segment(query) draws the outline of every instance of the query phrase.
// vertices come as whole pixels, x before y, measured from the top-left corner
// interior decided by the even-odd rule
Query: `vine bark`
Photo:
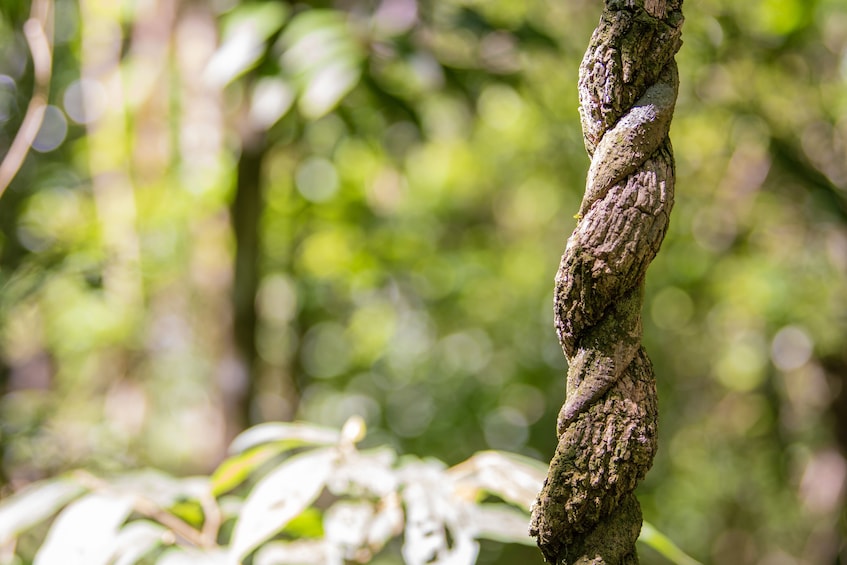
[[[674,56],[681,46],[682,0],[605,0],[603,13],[581,64],[579,79],[580,112],[586,149],[592,159],[576,227],[569,239],[556,277],[554,311],[558,338],[569,363],[565,399],[557,423],[558,444],[543,487],[534,506],[530,529],[547,561],[561,565],[574,564],[609,565],[638,563],[635,545],[641,526],[641,510],[633,492],[651,466],[657,446],[657,400],[652,365],[641,343],[641,311],[645,272],[658,252],[667,229],[674,193],[674,160],[668,133],[678,91],[678,76]]]

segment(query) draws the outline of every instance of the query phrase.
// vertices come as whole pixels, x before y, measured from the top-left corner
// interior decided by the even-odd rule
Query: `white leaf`
[[[367,539],[369,527],[374,516],[374,507],[368,502],[342,501],[336,503],[328,509],[324,517],[324,529],[326,542],[341,548],[351,559],[354,552],[350,551],[364,546]]]
[[[135,494],[151,500],[161,507],[167,507],[181,499],[198,499],[209,495],[211,487],[208,477],[175,478],[157,470],[147,469],[123,475],[110,482],[116,491]]]
[[[359,66],[348,61],[341,60],[322,67],[311,74],[299,101],[299,107],[304,116],[310,119],[318,119],[333,109],[347,93],[349,93],[358,82],[361,72]]]
[[[393,465],[396,459],[396,454],[391,448],[380,448],[363,452],[353,451],[345,455],[336,471],[330,478],[327,485],[328,489],[335,494],[351,494],[355,495],[366,494],[382,497],[386,496],[390,493],[397,491],[399,479]]]
[[[255,126],[262,129],[268,129],[287,113],[293,104],[296,94],[293,88],[285,81],[277,77],[265,77],[258,80],[253,90],[250,104],[249,115],[250,122]]]
[[[285,565],[289,564],[304,565],[325,565],[327,561],[326,543],[321,540],[302,540],[291,542],[276,542],[268,543],[257,551],[253,559],[254,565]]]
[[[360,42],[349,24],[349,19],[333,10],[308,10],[300,13],[294,17],[280,39],[280,45],[283,49],[280,62],[284,72],[295,80],[300,88],[299,110],[307,119],[317,119],[331,111],[358,82],[365,55],[362,51]]]
[[[289,521],[303,512],[315,499],[324,487],[329,476],[333,470],[338,456],[335,448],[323,448],[292,457],[261,479],[246,498],[235,526],[232,540],[231,557],[238,562],[257,546],[285,526]]]
[[[476,533],[475,537],[489,539],[506,543],[520,543],[526,545],[535,546],[535,540],[528,534],[530,517],[516,508],[501,504],[485,504],[474,507],[471,511],[471,520]]]
[[[174,548],[161,556],[156,563],[158,565],[232,565],[227,554],[224,550],[200,550],[192,549]]]
[[[205,79],[210,86],[222,87],[258,63],[266,49],[265,42],[284,24],[288,10],[285,4],[276,2],[264,2],[262,3],[243,3],[236,7],[224,19],[223,43],[210,60],[205,70]]]
[[[546,467],[541,463],[523,456],[495,451],[484,451],[476,454],[466,461],[449,469],[448,473],[456,483],[457,489],[468,491],[474,494],[480,490],[492,493],[529,511],[530,506],[541,488],[547,472]]]
[[[253,565],[326,565],[328,560],[326,542],[322,540],[300,540],[291,542],[272,542],[265,545],[258,550],[253,559]]]
[[[301,423],[275,423],[262,424],[252,427],[238,435],[233,441],[229,449],[229,453],[239,453],[263,443],[290,441],[302,445],[336,445],[340,440],[340,434],[338,430]]]
[[[284,67],[290,74],[295,75],[307,74],[344,54],[351,47],[355,48],[355,45],[350,45],[347,39],[344,25],[336,22],[315,28],[297,39],[282,55],[281,60]],[[284,39],[291,40],[290,33]]]
[[[161,526],[153,522],[145,520],[139,520],[126,525],[120,532],[115,540],[114,565],[133,565],[158,544],[162,542],[163,536],[167,530]]]
[[[475,565],[479,551],[479,545],[472,537],[467,530],[450,530],[454,537],[454,541],[453,546],[448,553],[442,556],[439,560],[432,562],[432,565]]]
[[[472,565],[476,560],[479,548],[478,544],[474,541],[472,528],[465,511],[466,502],[450,495],[449,489],[449,480],[440,473],[436,474],[435,467],[417,470],[423,480],[416,483],[408,484],[403,493],[403,497],[406,504],[406,522],[405,537],[402,553],[407,565]]]
[[[395,493],[392,493],[380,501],[379,509],[372,522],[368,533],[368,537],[367,541],[370,548],[376,552],[380,550],[390,539],[398,535],[403,531],[404,521],[404,516],[399,496]]]
[[[255,34],[249,26],[242,26],[231,35],[211,58],[204,72],[206,82],[210,86],[221,88],[250,68],[258,61],[264,52],[264,40]]]
[[[30,486],[0,503],[0,545],[4,544],[22,532],[50,517],[61,507],[84,492],[84,488],[78,484],[66,478],[62,478],[37,483]]]
[[[223,496],[218,499],[218,506],[224,519],[235,518],[240,514],[244,502],[242,498],[235,496]]]
[[[327,64],[344,57],[359,60],[363,57],[361,47],[348,24],[348,18],[335,10],[309,10],[301,12],[293,18],[280,39],[280,45],[283,49],[280,61],[284,70],[292,76],[308,74]]]
[[[106,565],[112,556],[119,526],[124,522],[133,509],[133,498],[126,496],[112,496],[96,493],[86,496],[72,503],[59,514],[48,533],[44,543],[35,556],[34,565]]]

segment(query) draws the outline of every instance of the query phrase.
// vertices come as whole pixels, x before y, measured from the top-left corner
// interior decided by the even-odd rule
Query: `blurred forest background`
[[[54,9],[48,106],[33,148],[0,201],[0,478],[3,492],[77,466],[102,474],[151,465],[177,474],[208,473],[223,457],[229,440],[250,423],[298,419],[339,427],[353,413],[364,417],[371,432],[366,442],[455,463],[487,447],[518,452],[546,462],[552,454],[566,366],[552,327],[553,279],[580,201],[588,166],[577,113],[577,69],[602,6],[598,0],[347,0],[306,2],[210,0],[36,0]],[[680,95],[671,133],[678,165],[677,201],[668,238],[649,272],[643,324],[660,391],[660,452],[639,493],[646,518],[700,561],[727,564],[826,564],[847,562],[845,511],[847,432],[847,6],[843,0],[686,0]],[[0,22],[0,155],[6,155],[40,81],[22,29],[32,7],[26,0],[3,0]],[[479,562],[541,562],[536,550],[488,545]]]

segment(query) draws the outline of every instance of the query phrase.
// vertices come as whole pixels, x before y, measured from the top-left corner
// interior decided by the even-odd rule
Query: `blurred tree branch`
[[[32,5],[30,18],[24,23],[23,29],[33,60],[34,83],[33,94],[28,105],[23,121],[7,153],[0,164],[0,198],[21,167],[41,127],[48,100],[52,68],[52,36],[53,4],[52,0],[35,0]]]

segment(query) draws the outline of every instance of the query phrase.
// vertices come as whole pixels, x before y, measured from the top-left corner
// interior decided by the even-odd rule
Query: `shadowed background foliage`
[[[56,0],[50,105],[32,151],[0,202],[0,444],[4,490],[77,466],[104,473],[148,464],[178,473],[208,472],[223,456],[229,438],[251,422],[298,419],[337,426],[356,413],[368,421],[369,442],[455,463],[486,447],[514,451],[547,461],[555,446],[555,418],[564,393],[565,362],[552,327],[553,277],[580,202],[587,166],[577,111],[576,70],[601,9],[598,1],[354,0],[303,3],[164,0]],[[648,274],[644,316],[646,346],[656,368],[660,402],[660,447],[653,469],[638,492],[646,518],[702,562],[779,565],[834,563],[845,557],[844,489],[847,470],[847,155],[847,9],[840,0],[686,0],[679,100],[671,132],[678,166],[676,205],[665,245]],[[0,13],[0,154],[5,154],[23,118],[33,85],[33,71],[22,29],[30,3],[8,0]],[[480,563],[539,559],[537,552],[489,544]],[[663,562],[642,547],[644,563]]]

